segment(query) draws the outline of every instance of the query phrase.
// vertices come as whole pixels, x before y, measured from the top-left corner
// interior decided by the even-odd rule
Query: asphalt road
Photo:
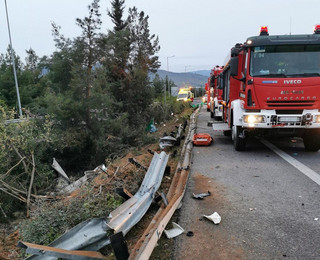
[[[257,139],[249,140],[246,152],[239,152],[235,151],[230,137],[226,137],[221,133],[213,133],[212,128],[207,126],[211,114],[203,106],[198,117],[197,133],[210,133],[215,143],[208,147],[195,146],[193,150],[193,162],[190,176],[182,207],[179,211],[179,224],[187,231],[192,231],[195,236],[189,237],[184,234],[175,238],[174,259],[300,259],[320,259],[320,182],[316,183],[320,173],[320,153],[305,152],[301,139],[284,138],[268,141],[281,150],[287,160],[277,154]],[[209,215],[216,211],[223,219],[218,226],[200,216]],[[196,200],[192,198],[192,193],[201,193],[209,191],[213,194],[203,200]]]

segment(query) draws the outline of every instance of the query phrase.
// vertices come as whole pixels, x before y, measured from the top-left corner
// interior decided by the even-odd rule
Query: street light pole
[[[19,110],[19,115],[21,119],[22,117],[22,113],[20,97],[18,83],[16,71],[15,61],[13,52],[12,43],[11,35],[10,30],[9,19],[8,15],[7,4],[6,0],[4,0],[5,2],[6,14],[8,29],[9,38],[10,42],[10,50],[12,62],[14,77],[16,89],[17,95],[18,106]]]
[[[175,55],[173,55],[168,57],[167,58],[167,70],[169,73],[169,58],[175,57]]]
[[[175,57],[175,55],[171,55],[173,56],[168,56],[167,59],[167,72],[169,72],[169,58]],[[166,103],[166,88],[165,86],[165,91],[164,96],[165,94],[164,98],[165,96],[165,105]],[[169,84],[168,79],[167,77],[167,82],[166,83],[168,87],[168,91],[169,89]],[[171,93],[170,92],[169,90],[169,97]]]

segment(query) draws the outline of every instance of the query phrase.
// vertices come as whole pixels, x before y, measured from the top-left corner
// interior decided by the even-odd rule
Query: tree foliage
[[[151,84],[148,75],[158,69],[160,65],[157,55],[159,48],[159,40],[149,29],[148,15],[134,7],[130,8],[125,14],[125,0],[111,0],[111,9],[107,13],[113,23],[113,29],[104,28],[101,19],[99,0],[94,0],[88,7],[88,14],[83,18],[76,18],[76,24],[81,30],[80,35],[72,39],[63,35],[61,27],[52,21],[52,34],[56,49],[50,56],[38,57],[33,49],[26,50],[25,64],[14,54],[24,116],[28,119],[19,123],[6,124],[4,120],[16,118],[16,95],[11,60],[9,52],[0,55],[0,104],[2,121],[0,128],[0,180],[26,193],[18,195],[24,198],[30,194],[40,194],[52,183],[52,172],[48,166],[52,157],[57,157],[66,170],[76,175],[79,171],[101,164],[106,157],[112,158],[118,156],[131,145],[136,145],[142,142],[145,128],[150,119],[150,111],[155,95],[159,95],[163,88],[163,82]],[[29,191],[32,175],[35,175],[31,193]],[[11,194],[5,193],[13,198],[18,199]]]

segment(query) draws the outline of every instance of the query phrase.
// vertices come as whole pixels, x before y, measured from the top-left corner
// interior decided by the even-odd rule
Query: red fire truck
[[[207,107],[207,111],[210,111],[211,95],[211,91],[209,87],[210,83],[209,78],[207,83],[205,83],[205,88],[207,97],[207,101],[206,105]]]
[[[285,135],[303,138],[305,149],[311,151],[318,151],[320,147],[320,26],[315,26],[314,34],[306,35],[281,35],[269,36],[267,27],[261,27],[260,35],[248,38],[244,44],[236,44],[231,50],[231,56],[222,73],[224,106],[223,111],[223,125],[213,124],[214,130],[223,130],[227,133],[231,133],[235,149],[238,151],[245,150],[247,139],[254,135]]]
[[[211,72],[210,77],[208,80],[208,84],[210,84],[211,93],[211,100],[209,109],[211,118],[213,118],[217,120],[222,120],[222,116],[223,106],[222,104],[223,100],[223,82],[220,74],[223,72],[223,65],[222,67],[217,65],[217,66],[213,68]]]

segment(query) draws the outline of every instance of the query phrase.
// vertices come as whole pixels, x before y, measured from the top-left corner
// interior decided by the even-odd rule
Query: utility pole
[[[14,77],[16,89],[17,95],[18,106],[19,112],[19,116],[21,120],[22,118],[22,113],[20,97],[18,83],[16,71],[15,61],[14,56],[12,44],[11,34],[10,30],[9,19],[8,15],[7,4],[6,0],[4,0],[5,2],[6,14],[8,29],[9,38],[10,42],[10,50],[12,62]]]
[[[169,84],[168,79],[167,77],[165,91],[164,96],[165,94],[164,98],[165,96],[165,105],[166,103],[166,89],[168,85],[168,91],[169,89]],[[175,57],[175,55],[171,55],[173,56],[168,56],[167,59],[167,72],[169,72],[169,58]],[[169,93],[169,97],[171,95],[170,91]]]

